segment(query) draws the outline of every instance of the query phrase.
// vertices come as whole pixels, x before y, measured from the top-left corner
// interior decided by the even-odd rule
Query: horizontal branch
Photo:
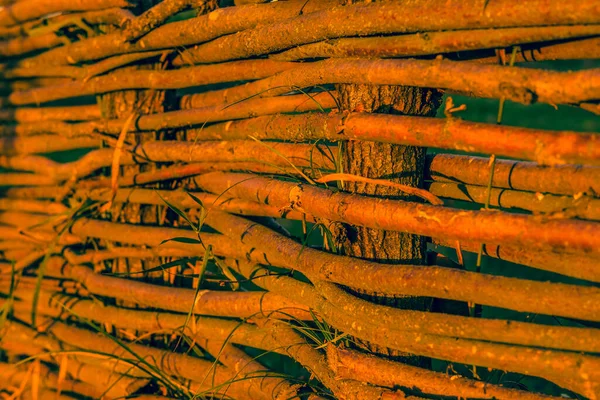
[[[0,154],[8,155],[25,154],[40,154],[79,149],[94,148],[102,147],[103,143],[102,139],[98,137],[91,137],[81,136],[73,138],[65,137],[52,134],[48,135],[39,135],[28,137],[0,137]]]
[[[15,121],[19,123],[48,122],[46,121],[83,121],[97,119],[101,118],[99,105],[93,105],[54,107],[38,107],[32,108],[20,107],[12,109],[8,108],[0,109],[0,121]]]
[[[31,1],[20,1],[4,7],[0,11],[0,26],[8,26],[17,24],[53,13],[66,12],[87,11],[105,9],[116,7],[124,8],[132,4],[126,0],[97,0],[93,1],[83,0],[35,0]]]
[[[533,251],[529,248],[491,245],[486,244],[483,248],[484,255],[535,268],[600,283],[600,271],[588,256],[572,254]],[[274,206],[223,196],[217,200],[217,196],[204,193],[197,192],[193,194],[201,200],[208,209],[215,207],[220,210],[240,215],[255,216],[284,217],[288,219],[302,220],[306,219],[310,222],[316,222],[310,217],[296,210],[286,211],[282,216],[282,210]],[[199,207],[187,194],[175,191],[155,191],[148,189],[121,189],[116,192],[115,202],[162,205],[163,201],[158,194],[175,206],[183,209]],[[111,197],[110,190],[98,190],[78,192],[77,197],[88,198],[99,201],[109,201]],[[479,249],[479,244],[471,241],[460,241],[461,250],[477,253]],[[435,239],[435,243],[452,248],[457,246],[453,241]],[[29,191],[24,191],[23,195],[28,197]],[[56,189],[49,188],[50,193]]]
[[[114,325],[146,331],[177,329],[183,321],[184,315],[169,314],[136,310],[126,310],[108,306],[99,306],[87,299],[73,304],[74,310],[78,315]],[[255,280],[259,285],[267,287],[285,295],[296,301],[307,301],[319,311],[322,307],[318,305],[320,296],[315,293],[308,285],[285,277],[265,276]],[[229,322],[229,329],[226,321],[203,317],[199,317],[193,325],[198,327],[200,337],[204,333],[209,337],[220,336],[227,336],[229,332],[237,331],[231,335],[231,340],[235,343],[240,343],[238,333],[243,337],[249,335],[242,333],[249,328]],[[442,320],[446,318],[469,321],[474,324],[485,326],[489,324],[504,324],[503,330],[518,332],[520,329],[528,327],[548,330],[553,335],[570,329],[576,331],[580,328],[545,327],[533,324],[515,322],[508,324],[499,321],[475,320],[469,318],[448,316],[416,312],[425,318]],[[425,322],[419,323],[414,319],[409,318],[409,326],[399,323],[390,326],[397,326],[404,330],[413,326],[419,329],[445,329],[440,323],[432,324]],[[505,357],[503,368],[509,370],[520,369],[520,365],[511,365],[514,348],[506,347],[504,351]],[[41,312],[54,315],[63,309],[55,304],[55,311],[49,310],[46,301],[41,301]],[[268,350],[275,346],[275,351],[281,351],[281,347],[286,343],[276,343],[265,343],[258,348],[264,348]],[[55,297],[53,303],[62,302],[69,303],[68,297]],[[342,308],[328,305],[329,312],[340,313]],[[396,316],[414,311],[391,310]],[[566,341],[575,343],[582,338],[574,339],[579,336],[575,334]],[[491,326],[490,333],[494,335],[504,336]],[[480,335],[488,331],[474,328],[473,333]],[[565,355],[554,351],[551,356],[548,352],[548,357],[560,357]],[[535,372],[544,374],[543,369],[535,368]],[[250,276],[247,269],[241,269],[246,276]],[[464,329],[456,326],[452,328],[458,332]],[[381,310],[388,308],[374,305],[373,307]],[[381,324],[388,324],[387,320],[382,320]],[[242,343],[248,345],[246,341],[242,339]],[[296,282],[291,286],[287,283]],[[473,346],[479,342],[472,342]],[[549,376],[547,370],[545,377]],[[344,312],[349,312],[346,307]],[[265,330],[260,331],[265,335]],[[555,343],[563,343],[559,340]],[[503,338],[508,339],[508,335]]]
[[[555,352],[541,349],[521,347],[464,339],[450,339],[440,336],[393,330],[386,331],[369,322],[355,319],[349,315],[331,313],[323,316],[329,324],[342,331],[372,343],[410,353],[472,365],[478,365],[501,370],[506,370],[543,377],[559,385],[579,393],[589,396],[598,391],[597,377],[600,358],[567,352]],[[321,285],[317,283],[330,301],[341,300],[346,293],[333,285],[325,283]],[[338,307],[343,307],[343,301],[337,301]]]
[[[387,115],[352,114],[348,116],[319,114],[268,116],[214,125],[194,130],[189,134],[191,139],[216,140],[244,138],[253,135],[260,139],[284,139],[298,141],[324,138],[329,140],[352,139],[371,140],[394,143],[476,151],[529,159],[536,159],[540,162],[552,164],[569,162],[596,164],[599,157],[594,135],[567,131],[550,131],[468,122],[453,118],[444,119]],[[597,168],[570,166],[543,169],[535,165],[513,161],[499,161],[496,165],[493,186],[563,194],[596,191],[593,185],[596,180]],[[208,117],[214,108],[141,116],[138,122],[138,128],[146,130],[163,127],[172,127],[196,123]],[[433,179],[444,179],[436,171],[441,160],[450,165],[443,169],[455,169],[454,163],[468,163],[469,168],[458,168],[457,173],[480,176],[465,182],[486,186],[490,169],[483,167],[483,161],[473,164],[474,159],[461,156],[436,156],[436,162],[431,165]],[[67,135],[78,135],[98,129],[117,134],[123,127],[121,120],[111,120],[105,123],[57,124],[71,130]],[[314,101],[295,97],[280,107],[290,110],[298,103],[316,107],[320,104],[331,106],[332,99],[326,94],[321,94]],[[223,117],[213,117],[212,120],[236,116],[240,117],[251,112],[240,104],[223,111]],[[29,134],[45,128],[48,124],[41,124]],[[518,178],[527,172],[526,178]],[[501,183],[508,178],[510,183]],[[267,107],[272,99],[264,103]],[[266,108],[265,112],[276,111]],[[160,161],[170,161],[163,157]]]
[[[560,315],[587,320],[598,320],[600,305],[595,305],[592,299],[600,296],[599,288],[553,283],[545,283],[513,278],[494,276],[435,266],[425,267],[405,265],[387,265],[349,257],[340,256],[305,247],[262,226],[242,218],[220,212],[214,211],[208,214],[206,223],[233,240],[242,242],[246,248],[251,249],[248,256],[260,263],[281,266],[297,270],[309,276],[338,283],[356,289],[368,290],[383,295],[398,295],[425,296],[466,301],[525,312],[532,312],[551,315]],[[535,298],[535,303],[529,300]],[[363,211],[367,209],[358,207]]]
[[[195,108],[191,110],[182,110],[138,116],[136,123],[136,128],[143,131],[151,131],[169,128],[186,127],[200,125],[202,127],[192,130],[188,136],[193,140],[204,130],[203,125],[212,122],[240,119],[262,115],[332,109],[336,107],[336,92],[322,92],[267,98],[250,99],[246,101],[226,106],[222,105],[205,107],[196,101],[196,95],[182,96],[181,103],[182,108]],[[45,123],[35,122],[27,124],[20,124],[6,128],[13,135],[24,136],[47,133],[53,133],[68,137],[73,137],[92,134],[97,131],[113,135],[119,135],[125,124],[126,119],[107,119],[87,122],[69,124],[62,121],[45,121]]]
[[[391,392],[385,389],[366,386],[353,380],[337,381],[326,363],[325,359],[321,353],[310,345],[289,326],[275,321],[267,321],[262,324],[262,340],[268,340],[276,345],[280,352],[292,357],[302,365],[308,368],[315,376],[336,393],[345,393],[344,398],[359,400],[369,400],[381,397],[382,392],[387,392],[391,394],[387,399],[403,399],[405,396],[396,396]],[[231,376],[223,376],[225,372],[218,367],[206,368],[206,361],[176,353],[162,351],[128,342],[128,346],[139,355],[153,358],[154,362],[160,361],[160,368],[168,373],[201,382],[207,381],[204,385],[210,387],[214,386],[218,388],[220,383],[226,383],[227,392],[232,394],[240,393],[241,389],[254,386],[246,379],[239,382],[230,382]],[[122,354],[110,340],[104,338],[100,338],[92,333],[68,326],[59,322],[52,326],[50,330],[56,337],[64,342],[99,351],[109,352],[111,342],[114,353]],[[67,333],[78,336],[72,341],[68,340]],[[259,398],[270,398],[263,392]],[[191,367],[190,371],[182,371]],[[241,388],[236,391],[236,386]]]
[[[146,247],[172,249],[176,249],[189,252],[193,254],[203,253],[204,248],[197,243],[183,243],[175,241],[161,242],[178,237],[190,240],[198,240],[198,236],[193,230],[169,227],[156,227],[131,224],[122,224],[99,220],[82,218],[73,223],[69,233],[62,233],[61,240],[67,239],[65,245],[79,243],[87,237]],[[49,220],[48,216],[13,212],[2,212],[0,216],[1,222],[9,227],[0,226],[5,237],[13,232],[18,233],[22,231],[28,236],[34,237],[38,235],[45,239],[49,237],[52,238],[56,236],[52,224],[57,220]],[[214,254],[236,258],[245,258],[245,252],[236,241],[233,241],[222,235],[209,233],[202,233],[202,241],[206,246],[212,245]]]
[[[530,26],[586,24],[597,24],[600,20],[600,12],[591,1],[582,1],[577,6],[554,1],[537,0],[526,4],[518,4],[508,1],[487,4],[484,12],[473,13],[473,9],[481,9],[482,5],[475,0],[454,0],[443,8],[425,1],[417,1],[409,4],[395,2],[360,4],[339,7],[265,25],[220,38],[186,51],[180,58],[192,59],[194,63],[211,63],[235,59],[240,59],[267,54],[305,44],[333,38],[353,36],[386,35],[394,33],[403,33],[485,28],[498,28]],[[344,21],[344,24],[332,24],[331,21]],[[288,32],[297,32],[293,36]]]
[[[8,70],[3,74],[7,77],[34,77],[38,76],[59,77],[68,77],[74,79],[80,79],[86,81],[91,78],[138,61],[146,60],[169,54],[172,50],[155,50],[157,51],[137,52],[115,56],[92,64],[80,66],[45,66],[19,67]]]
[[[68,306],[74,314],[86,319],[102,324],[108,324],[119,328],[135,330],[145,332],[171,332],[182,330],[188,315],[161,311],[150,311],[139,309],[123,308],[99,303],[93,300],[65,295],[51,295],[51,301],[45,301],[50,293],[41,290],[40,295],[43,299],[38,306],[39,313],[51,317],[65,319],[69,317],[62,305]],[[188,324],[182,332],[192,339],[198,341],[202,339],[207,339],[238,344],[264,349],[285,355],[285,347],[276,343],[268,342],[268,335],[267,331],[249,323],[236,320],[192,315]],[[20,336],[12,343],[17,344],[30,338],[23,329],[19,329]],[[15,307],[23,310],[31,307],[30,301],[17,301]],[[32,338],[42,344],[50,342],[43,337]]]
[[[287,211],[283,211],[277,207],[240,199],[232,198],[226,193],[221,196],[214,195],[209,193],[193,192],[194,196],[201,201],[203,205],[208,211],[212,208],[240,215],[254,216],[273,217],[280,218],[284,212],[286,218],[291,219],[302,220],[306,215],[295,210]],[[150,204],[157,205],[165,205],[164,200],[177,207],[182,209],[199,208],[198,203],[194,200],[186,192],[180,191],[160,190],[132,188],[130,189],[119,189],[114,196],[113,202],[118,203]],[[76,192],[75,196],[81,198],[87,198],[97,201],[109,201],[112,197],[111,191],[107,189],[96,189],[89,191],[82,191]],[[0,199],[0,208],[2,208],[2,204]]]
[[[366,57],[388,58],[417,56],[483,49],[502,48],[522,44],[597,35],[600,31],[600,26],[579,25],[581,26],[546,26],[536,27],[450,31],[420,33],[396,36],[333,39],[299,46],[283,52],[269,55],[271,59],[278,60],[293,61],[305,59],[322,58]]]
[[[387,265],[326,253],[303,246],[266,228],[239,217],[212,210],[206,222],[212,227],[232,238],[224,241],[221,235],[202,234],[203,243],[212,245],[216,254],[242,259],[249,257],[260,263],[271,264],[298,270],[311,276],[316,276],[354,288],[376,291],[385,295],[406,295],[438,297],[472,302],[521,311],[563,316],[587,320],[598,319],[600,303],[594,300],[600,293],[599,288],[552,283],[546,283],[487,275],[440,267],[419,267],[403,265]],[[124,243],[141,245],[158,246],[163,240],[176,237],[195,238],[193,231],[180,229],[119,224],[81,218],[72,225],[71,233],[83,237],[94,237]],[[45,218],[29,214],[0,212],[0,222],[23,228],[44,222]],[[193,249],[198,246],[182,243],[166,243],[168,247]],[[136,282],[126,281],[128,286],[117,290],[126,293]],[[536,302],[528,301],[533,297],[537,298]],[[119,279],[107,277],[101,279]]]
[[[62,85],[71,82],[71,79],[67,78],[59,77],[38,77],[34,78],[19,79],[10,81],[2,82],[9,88],[11,92],[20,91],[24,91],[44,87]]]
[[[600,168],[593,166],[572,165],[544,166],[531,162],[497,159],[494,165],[494,172],[492,186],[498,188],[510,189],[534,192],[570,195],[577,195],[586,194],[590,196],[597,196],[600,191]],[[438,154],[428,158],[428,164],[425,169],[427,179],[439,182],[449,182],[482,186],[488,186],[490,173],[489,158],[477,157],[471,157],[449,154]]]
[[[236,62],[206,66],[195,66],[174,70],[120,70],[104,75],[85,80],[74,81],[58,86],[49,86],[14,92],[9,97],[10,102],[16,105],[45,103],[50,101],[131,89],[174,89],[228,82],[261,79],[294,67],[296,63],[283,62],[268,60],[250,60],[241,62]]]
[[[99,323],[106,324],[125,329],[131,329],[147,332],[170,332],[180,330],[185,326],[186,315],[151,311],[127,309],[104,305],[91,300],[62,295],[52,297],[51,301],[46,301],[49,295],[41,291],[42,300],[39,304],[39,313],[56,318],[69,318],[63,306],[67,306],[77,316]],[[256,343],[261,343],[268,335],[265,331],[247,323],[229,319],[221,319],[208,317],[194,316],[183,332],[196,342],[201,342],[206,338],[256,347]],[[272,377],[263,367],[262,374],[253,374],[245,380],[241,379],[243,375],[238,373],[240,380],[237,384],[247,383],[246,390],[251,390],[251,397],[257,396],[262,399],[265,394],[269,400],[278,394],[289,395],[292,389],[282,378]],[[17,338],[26,342],[30,337],[29,342],[40,339],[31,337],[25,329],[21,328]],[[14,307],[25,312],[30,311],[30,304],[17,302]],[[118,361],[103,364],[114,371]],[[39,354],[39,350],[32,354],[27,350],[32,347],[30,343],[29,348],[20,353],[28,355]],[[45,341],[47,348],[52,349],[56,348],[54,343]],[[273,350],[285,354],[285,348],[278,346]],[[128,374],[135,374],[135,370],[128,367],[124,372]],[[12,341],[11,347],[22,342]],[[259,387],[262,393],[257,393],[254,388]]]
[[[131,165],[150,162],[188,162],[192,163],[200,161],[205,163],[218,162],[246,162],[261,163],[270,167],[293,167],[300,168],[307,167],[322,168],[334,170],[335,166],[332,160],[319,151],[316,146],[305,144],[271,143],[267,144],[249,141],[213,142],[195,142],[156,141],[142,143],[130,152],[123,153],[120,158],[120,165]],[[76,179],[84,177],[103,167],[109,167],[112,163],[114,150],[107,148],[91,151],[77,161],[61,164],[40,156],[26,155],[12,157],[0,156],[0,166],[16,170],[33,172],[48,177],[56,183],[71,179]],[[247,167],[242,164],[241,168]]]
[[[371,60],[367,59],[330,59],[306,64],[249,84],[228,89],[204,93],[204,105],[232,103],[254,96],[273,96],[286,93],[295,88],[303,88],[328,84],[348,84],[401,85],[454,90],[477,97],[501,99],[502,98],[526,105],[541,102],[553,104],[567,104],[598,99],[600,91],[600,78],[597,69],[591,69],[572,72],[559,72],[517,67],[508,68],[503,66],[464,62],[456,62],[442,59],[430,60],[396,59]]]
[[[53,177],[36,174],[16,173],[2,173],[0,176],[0,187],[37,186],[47,186],[54,185],[57,183]]]
[[[59,214],[67,212],[69,208],[58,202],[29,199],[0,198],[0,210],[9,210],[33,213],[48,214]]]
[[[477,241],[500,244],[513,244],[528,245],[534,248],[550,248],[556,251],[580,251],[598,254],[600,247],[600,238],[592,239],[600,225],[595,222],[571,220],[543,220],[534,217],[501,212],[469,211],[396,200],[374,198],[329,190],[306,184],[299,184],[247,174],[224,173],[217,172],[195,177],[195,183],[204,190],[217,194],[225,192],[229,196],[271,205],[282,208],[291,207],[307,213],[317,218],[384,230],[411,232],[419,235]]]
[[[42,245],[45,247],[56,238],[56,232],[49,230],[37,230],[34,232],[23,232],[16,229],[12,226],[0,226],[0,231],[1,237],[5,240],[19,240],[28,247],[26,255],[31,253],[31,249],[36,245]],[[61,236],[57,244],[64,246],[76,244],[81,244],[82,240],[76,236],[67,233]],[[7,252],[4,252],[5,259],[10,259],[7,254]],[[47,216],[43,218],[47,220]]]
[[[515,247],[484,244],[483,249],[483,255],[539,269],[595,282],[600,282],[600,270],[589,256],[576,254],[556,253],[544,251],[534,251],[527,247]],[[252,216],[285,217],[286,219],[303,220],[310,222],[316,222],[312,217],[295,210],[283,210],[275,206],[228,197],[227,195],[219,197],[205,193],[194,192],[194,196],[201,200],[207,209],[214,208],[234,214]],[[199,207],[189,195],[176,191],[155,191],[148,189],[119,189],[116,194],[114,202],[162,205],[163,201],[158,195],[177,207],[184,209]],[[112,198],[109,189],[78,192],[77,196],[99,201],[108,201]],[[460,241],[461,250],[477,253],[481,244],[471,241]],[[455,241],[435,239],[434,243],[455,249],[456,245]]]
[[[47,276],[59,277],[73,279],[82,284],[90,293],[135,303],[143,306],[184,313],[189,312],[191,308],[195,314],[244,318],[273,316],[282,318],[295,317],[306,320],[311,318],[305,307],[296,303],[288,301],[280,296],[271,294],[267,292],[237,292],[200,290],[196,298],[196,291],[192,289],[179,288],[160,286],[128,279],[96,274],[89,267],[72,265],[64,265],[64,258],[55,258],[48,261],[47,270]]]
[[[252,330],[252,325],[232,319],[225,319],[196,315],[192,315],[187,326],[183,329],[187,318],[186,314],[161,311],[150,311],[142,309],[125,308],[99,303],[91,299],[79,297],[42,290],[39,295],[41,300],[38,304],[40,314],[55,318],[68,319],[70,314],[65,311],[65,306],[74,314],[82,318],[102,324],[145,332],[173,332],[179,330],[191,337],[195,336],[218,340],[225,339],[234,332],[237,325],[242,330]],[[31,311],[31,304],[32,292],[28,295],[21,290],[16,306],[23,310],[28,306]]]
[[[0,343],[0,346],[11,354],[25,356],[32,356],[42,361],[54,364],[60,363],[55,354],[67,350],[60,341],[53,337],[47,335],[41,334],[36,330],[20,321],[8,320],[5,338],[11,338]],[[131,364],[124,360],[118,360],[108,355],[101,356],[92,354],[87,355],[85,350],[76,350],[70,352],[68,356],[70,360],[76,361],[77,363],[86,364],[91,367],[96,366],[120,375],[125,374],[137,378],[148,378],[149,374],[135,368],[131,368]],[[27,305],[20,302],[14,302],[15,312],[26,319],[30,319],[30,312],[26,309]],[[46,319],[44,322],[51,322]],[[106,390],[105,386],[102,391]]]
[[[560,399],[560,397],[549,396],[511,388],[505,387],[463,377],[459,375],[451,375],[412,366],[404,363],[387,360],[353,350],[327,346],[328,364],[339,378],[351,378],[381,386],[392,387],[399,386],[403,387],[418,388],[421,392],[434,395],[482,399],[517,398],[523,400],[529,400]]]
[[[600,182],[600,168],[576,165],[567,165],[551,167],[542,167],[535,163],[506,160],[496,160],[493,187],[508,189],[512,187],[518,190],[545,193],[554,193],[580,196],[581,192],[592,196],[600,192],[600,186],[596,187],[596,182]],[[425,169],[428,179],[443,182],[486,186],[489,179],[489,159],[480,157],[472,157],[448,154],[437,154],[429,157],[429,168]],[[202,163],[198,165],[192,164],[165,168],[160,170],[126,175],[120,179],[120,187],[136,183],[140,184],[190,176],[199,173],[217,170],[234,170],[241,171],[248,170],[271,173],[295,173],[291,168],[279,167],[273,168],[256,164],[237,163],[233,164],[221,163]],[[53,185],[54,179],[46,175],[22,174],[5,174],[0,174],[0,185],[9,186],[34,185],[32,186]],[[34,187],[5,189],[5,195],[13,197],[52,198],[65,191],[63,189],[49,187]],[[87,181],[80,184],[81,188],[105,187],[110,183],[106,178],[104,181]]]
[[[576,198],[569,196],[561,196],[505,189],[491,188],[489,191],[486,187],[480,186],[440,182],[434,182],[428,187],[431,192],[439,197],[481,204],[485,204],[489,197],[489,206],[507,209],[513,208],[532,211],[534,213],[547,213],[554,217],[572,217],[581,219],[600,220],[600,199],[584,196]]]
[[[538,45],[533,45],[521,47],[515,54],[515,63],[561,60],[576,60],[600,58],[600,37],[592,37],[592,38]],[[498,62],[498,56],[486,57],[472,59],[473,62],[488,63],[494,63]]]
[[[600,143],[597,139],[597,135],[568,131],[553,131],[464,121],[457,118],[434,118],[362,113],[338,114],[307,113],[300,115],[278,115],[261,117],[212,125],[198,131],[198,136],[204,140],[245,138],[251,135],[259,139],[279,139],[296,141],[320,139],[335,140],[361,140],[485,153],[524,159],[535,160],[540,164],[562,164],[567,163],[600,165]]]
[[[357,320],[387,329],[486,341],[552,349],[557,349],[595,353],[600,347],[599,330],[590,328],[561,327],[524,322],[495,319],[486,319],[411,310],[405,310],[374,304],[360,299],[344,292],[341,299],[328,301],[312,286],[289,277],[270,274],[268,269],[255,266],[246,261],[237,261],[233,267],[246,277],[253,278],[253,282],[265,290],[285,297],[292,301],[306,305],[321,315],[332,313],[343,313]]]
[[[150,183],[169,181],[175,180],[215,171],[231,171],[259,173],[281,175],[298,176],[299,169],[295,169],[291,167],[264,164],[258,162],[207,162],[201,163],[181,164],[143,172],[133,172],[119,177],[117,181],[119,187],[127,187],[138,186]],[[112,179],[107,177],[99,177],[85,180],[79,183],[78,187],[81,189],[89,189],[106,188],[112,186]],[[314,168],[314,171],[320,171],[320,168]],[[309,169],[304,167],[305,173]]]
[[[417,344],[412,350],[417,350],[416,354],[423,354],[425,348],[428,356],[438,358],[443,351],[445,341],[453,347],[460,349],[453,354],[447,352],[442,359],[460,362],[469,356],[465,349],[485,347],[487,352],[482,358],[477,350],[472,357],[479,359],[480,365],[544,377],[553,381],[562,381],[579,388],[585,388],[589,378],[580,379],[579,374],[567,369],[560,374],[556,374],[556,369],[547,365],[562,362],[579,365],[589,362],[588,369],[599,360],[592,356],[573,357],[571,353],[552,350],[537,353],[548,358],[546,365],[533,365],[525,371],[520,361],[522,351],[530,351],[535,353],[537,349],[518,346],[511,346],[495,343],[492,337],[517,340],[515,334],[521,329],[533,330],[524,336],[530,338],[539,336],[532,332],[537,329],[551,331],[554,327],[503,321],[485,320],[431,313],[402,310],[376,305],[354,297],[330,284],[317,283],[329,301],[308,284],[297,281],[288,277],[262,276],[255,280],[258,285],[297,301],[309,304],[327,323],[349,334],[348,327],[360,338],[368,340],[374,331],[382,333],[381,337],[389,336],[392,340],[386,345],[380,339],[379,344],[388,347],[399,344],[396,338],[408,338],[400,346],[404,347],[413,340]],[[254,271],[249,263],[243,263],[239,265],[241,274],[249,277],[254,275],[261,276],[263,271]],[[355,325],[348,321],[361,321],[362,326],[368,326],[367,332],[362,329],[355,329]],[[486,341],[465,340],[470,332]],[[461,338],[447,338],[457,332]],[[426,392],[426,386],[418,388],[420,392]],[[594,334],[593,330],[588,332],[591,339]],[[428,348],[427,343],[437,344]],[[442,333],[440,336],[431,333],[434,332]],[[498,358],[493,354],[503,354]],[[335,345],[330,343],[328,348]]]
[[[583,254],[575,254],[559,253],[544,251],[534,251],[528,247],[487,244],[484,244],[481,250],[483,255],[501,260],[563,275],[600,283],[600,269],[598,266],[599,261],[598,257],[593,257]],[[434,244],[454,249],[459,245],[461,250],[476,253],[480,251],[481,243],[472,241],[461,241],[457,245],[456,241],[437,239],[432,240]]]
[[[255,98],[249,99],[222,107],[217,106],[213,108],[214,111],[207,122],[222,121],[229,119],[234,119],[251,118],[256,116],[290,112],[300,112],[332,109],[337,107],[337,91],[328,91],[326,92],[310,92],[301,94],[262,98]],[[180,102],[180,107],[184,109],[195,108],[197,113],[202,109],[210,110],[204,107],[203,103],[199,102],[196,94],[182,96]],[[228,118],[225,118],[226,115],[232,115]],[[223,119],[214,119],[217,118],[223,117]]]
[[[62,45],[65,39],[60,37],[53,32],[49,32],[49,33],[37,36],[28,36],[12,38],[4,41],[0,41],[0,57],[14,57],[41,50],[50,49]]]
[[[40,291],[39,313],[55,318],[68,319],[71,313],[81,319],[97,322],[127,329],[131,329],[130,321],[134,325],[142,318],[152,318],[155,324],[141,324],[142,329],[137,329],[145,332],[176,333],[184,334],[198,342],[208,327],[219,326],[220,321],[226,321],[213,318],[199,317],[193,316],[186,327],[187,315],[179,314],[129,310],[100,304],[91,300],[42,291]],[[279,394],[289,396],[295,394],[295,388],[284,379],[273,376],[267,369],[254,361],[252,362],[260,366],[260,374],[255,367],[253,371],[243,365],[237,370],[231,369],[229,379],[239,379],[237,385],[243,384],[251,397],[256,398],[272,399]],[[16,308],[22,316],[24,312],[31,312],[31,295],[25,294],[25,298],[16,304]],[[214,354],[215,358],[222,362],[227,355],[226,350],[222,355]],[[121,376],[112,372],[113,381]],[[229,320],[234,326],[239,325],[237,321]],[[16,295],[22,298],[23,290]],[[110,372],[101,368],[95,370]],[[236,328],[232,328],[229,333],[234,332]],[[204,347],[206,340],[200,344]],[[82,378],[80,371],[78,378]],[[206,326],[200,325],[208,322]],[[212,383],[211,379],[206,380]],[[197,376],[193,377],[198,380]]]
[[[600,282],[600,272],[588,256],[562,253],[558,254],[542,251],[534,251],[530,248],[491,245],[486,243],[483,249],[484,255],[539,269],[596,282]],[[229,194],[216,200],[218,196],[197,192],[193,194],[200,199],[207,208],[214,208],[241,215],[255,216],[284,217],[288,219],[315,221],[301,212],[293,210],[283,212],[281,208],[256,202],[231,198]],[[147,189],[118,189],[114,202],[123,202],[145,204],[164,205],[163,201],[154,190]],[[50,187],[40,188],[11,189],[8,194],[14,198],[20,199],[41,198],[52,198],[61,189]],[[160,196],[179,208],[194,208],[198,206],[188,195],[181,191],[158,191]],[[76,194],[75,198],[88,198],[99,201],[109,201],[112,193],[107,189],[97,189],[89,191],[80,191]],[[479,252],[479,244],[471,241],[460,241],[461,250],[473,252]],[[452,248],[456,247],[455,241],[435,239],[435,243]],[[35,211],[39,208],[31,209],[27,208],[20,211]],[[193,250],[184,254],[193,256]],[[226,252],[222,255],[232,255]],[[25,200],[29,205],[30,200]],[[220,251],[222,246],[217,246]]]

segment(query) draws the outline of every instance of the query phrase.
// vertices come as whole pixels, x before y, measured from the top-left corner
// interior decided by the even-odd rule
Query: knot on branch
[[[289,199],[290,203],[289,207],[292,209],[298,209],[302,211],[302,206],[301,199],[303,191],[303,189],[302,185],[297,185],[292,188],[289,193]]]
[[[302,185],[299,184],[290,189],[289,194],[288,193],[289,204],[281,208],[279,211],[282,216],[285,216],[289,211],[296,210],[305,213],[302,207],[301,198],[303,191]]]
[[[503,97],[509,100],[526,105],[533,104],[537,99],[537,95],[531,90],[527,88],[518,86],[514,86],[512,83],[503,82],[499,84],[499,89]]]

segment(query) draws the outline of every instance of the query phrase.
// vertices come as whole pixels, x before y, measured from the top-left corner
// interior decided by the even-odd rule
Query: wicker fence
[[[0,187],[0,333],[0,391],[7,398],[39,398],[396,399],[519,399],[600,398],[600,135],[600,63],[600,3],[593,0],[406,0],[360,1],[338,0],[240,1],[190,0],[0,0]],[[491,103],[493,118],[478,118],[471,109]]]

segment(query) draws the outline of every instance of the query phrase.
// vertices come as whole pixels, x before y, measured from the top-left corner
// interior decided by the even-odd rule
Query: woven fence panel
[[[597,1],[515,0],[294,0],[282,1],[152,0],[0,0],[0,391],[5,398],[272,399],[600,399],[600,54],[600,5]]]

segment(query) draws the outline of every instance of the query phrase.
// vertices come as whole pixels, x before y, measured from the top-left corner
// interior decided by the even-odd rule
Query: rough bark
[[[365,141],[346,141],[342,147],[341,158],[343,172],[370,178],[391,180],[405,185],[422,188],[423,182],[426,150],[424,148]],[[425,237],[397,231],[393,232],[343,224],[335,229],[334,235],[342,252],[348,255],[382,263],[398,263],[416,265],[425,264],[426,258]],[[434,116],[441,99],[441,94],[435,90],[397,86],[338,85],[340,111],[360,111],[380,113],[423,115]],[[346,182],[343,189],[354,193],[391,198],[408,198],[405,194],[394,188],[356,182]],[[380,303],[402,308],[426,310],[428,301],[424,298],[399,297],[393,298],[379,296],[374,292],[361,292],[361,297]],[[397,356],[403,355],[397,352],[364,342],[365,346],[374,352]],[[416,358],[409,361],[412,363],[424,364],[425,360]]]

